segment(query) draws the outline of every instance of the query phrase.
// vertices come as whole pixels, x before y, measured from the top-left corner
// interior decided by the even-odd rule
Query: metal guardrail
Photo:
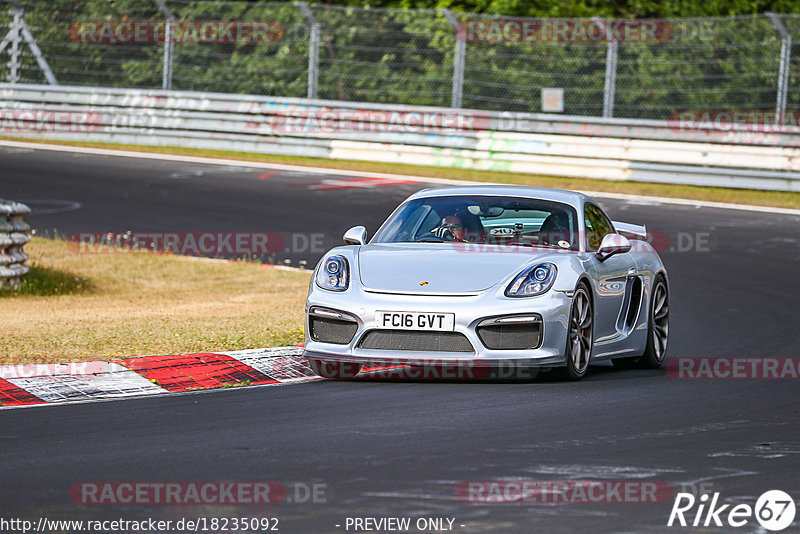
[[[30,208],[24,204],[0,199],[0,288],[15,288],[20,286],[23,276],[29,272],[29,266],[24,264],[28,257],[22,248],[29,240],[28,234],[30,227],[24,220],[24,216],[30,213]]]
[[[715,124],[699,129],[665,121],[562,116],[544,114],[492,112],[443,108],[191,92],[0,84],[0,135],[22,137],[213,149],[466,168],[562,176],[794,191],[800,191],[800,130],[790,127],[744,128]]]

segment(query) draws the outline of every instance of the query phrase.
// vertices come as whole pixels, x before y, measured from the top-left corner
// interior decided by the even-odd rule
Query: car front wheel
[[[593,341],[593,308],[588,287],[582,282],[575,291],[571,308],[569,321],[566,351],[566,366],[564,370],[565,377],[574,380],[580,380],[587,373],[591,357]]]

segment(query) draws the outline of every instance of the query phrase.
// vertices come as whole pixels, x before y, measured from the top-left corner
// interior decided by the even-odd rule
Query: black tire
[[[633,358],[625,358],[612,360],[614,367],[620,369],[659,369],[665,360],[668,341],[669,327],[669,291],[664,277],[659,273],[654,282],[648,312],[648,327],[646,347],[642,356]]]
[[[344,362],[312,358],[308,358],[309,364],[314,373],[321,377],[339,379],[349,379],[353,378],[361,371],[362,363]]]
[[[593,342],[593,307],[590,290],[585,283],[581,282],[577,287],[574,294],[569,316],[567,341],[565,349],[566,365],[561,371],[562,376],[567,379],[576,381],[581,379],[587,374],[591,357]]]

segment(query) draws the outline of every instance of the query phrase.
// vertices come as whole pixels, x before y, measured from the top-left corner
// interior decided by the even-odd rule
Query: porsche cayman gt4
[[[414,366],[435,362],[478,366],[507,365],[556,369],[575,381],[585,376],[591,362],[610,360],[618,367],[658,368],[665,359],[669,329],[669,290],[667,272],[657,252],[647,243],[645,226],[612,221],[592,198],[576,192],[515,186],[468,186],[428,189],[414,194],[401,203],[370,239],[362,225],[345,232],[343,245],[330,250],[315,267],[306,302],[306,336],[304,353],[317,375],[343,379],[355,376],[365,363],[393,362]]]

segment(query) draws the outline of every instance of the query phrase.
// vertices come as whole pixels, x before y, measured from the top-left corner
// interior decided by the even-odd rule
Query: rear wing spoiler
[[[618,233],[630,239],[646,240],[647,236],[647,231],[645,226],[615,221],[611,222]]]

